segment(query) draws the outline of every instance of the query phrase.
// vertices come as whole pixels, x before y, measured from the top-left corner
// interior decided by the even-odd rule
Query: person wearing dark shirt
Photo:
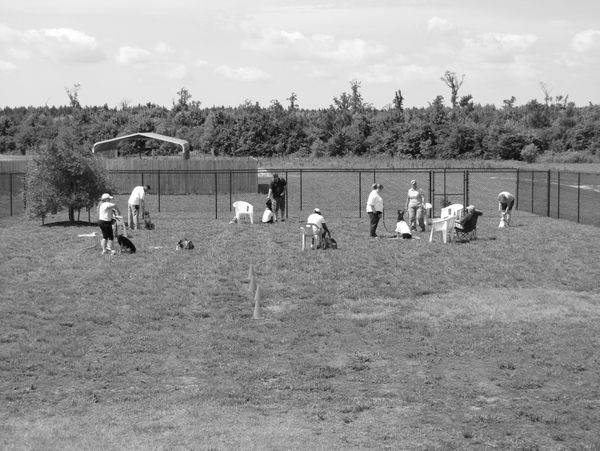
[[[285,188],[287,183],[284,178],[279,177],[277,173],[274,173],[272,181],[270,183],[267,198],[271,200],[272,204],[272,209],[274,216],[274,222],[277,222],[278,219],[284,222],[285,210]]]
[[[474,205],[469,205],[466,209],[467,213],[455,224],[455,228],[465,233],[470,232],[476,228],[477,222],[478,217],[484,213],[476,209]]]

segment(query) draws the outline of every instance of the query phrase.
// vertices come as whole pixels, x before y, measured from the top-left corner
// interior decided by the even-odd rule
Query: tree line
[[[544,101],[532,100],[518,106],[514,97],[504,100],[502,107],[478,104],[471,95],[460,95],[463,78],[448,70],[440,80],[450,89],[450,102],[446,102],[444,96],[438,95],[425,107],[405,108],[403,93],[397,90],[385,108],[375,108],[362,97],[360,81],[350,81],[350,90],[335,97],[326,109],[301,109],[296,94],[292,92],[285,105],[274,99],[267,107],[249,100],[236,107],[203,107],[200,101],[193,100],[190,92],[182,87],[170,108],[150,103],[134,106],[122,102],[119,107],[99,106],[81,106],[78,99],[79,85],[66,89],[69,101],[66,106],[6,107],[0,110],[0,154],[37,154],[43,149],[56,149],[65,143],[88,153],[95,142],[137,132],[153,132],[189,140],[193,153],[220,156],[252,156],[256,157],[301,156],[389,155],[403,158],[426,159],[491,159],[536,161],[541,158],[567,158],[574,162],[598,161],[600,154],[600,106],[591,104],[579,108],[565,96],[551,96],[543,82]],[[121,155],[167,155],[176,153],[178,149],[169,143],[139,142],[124,143],[120,149]]]

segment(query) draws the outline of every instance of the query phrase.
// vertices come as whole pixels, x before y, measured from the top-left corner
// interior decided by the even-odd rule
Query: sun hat
[[[316,208],[312,211],[315,213],[321,214],[321,212],[319,208]]]
[[[103,195],[102,193],[101,200],[104,200],[113,199],[113,198],[110,194],[106,193],[104,193]]]

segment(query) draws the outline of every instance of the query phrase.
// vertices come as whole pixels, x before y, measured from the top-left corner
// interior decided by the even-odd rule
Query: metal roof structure
[[[144,139],[153,139],[172,143],[181,147],[184,159],[189,159],[190,147],[189,142],[185,140],[164,135],[149,132],[147,133],[136,133],[114,138],[112,139],[96,142],[93,146],[92,153],[99,153],[114,150],[116,150],[119,142]]]

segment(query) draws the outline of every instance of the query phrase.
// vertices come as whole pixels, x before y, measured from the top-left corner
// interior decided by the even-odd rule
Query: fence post
[[[286,169],[285,176],[286,174],[285,181],[286,179],[285,192],[285,201],[284,201],[286,205],[285,212],[286,219],[289,219],[289,204],[288,195],[287,182],[289,179],[288,171]]]
[[[534,172],[532,169],[531,174],[531,205],[530,212],[533,213],[534,213]]]
[[[547,177],[547,217],[550,217],[550,206],[551,186],[551,170],[548,170]]]
[[[358,204],[359,218],[362,218],[362,207],[361,202],[362,184],[362,180],[361,171],[358,171]]]
[[[215,202],[215,219],[218,219],[218,176],[217,172],[214,172],[214,182]]]
[[[9,194],[10,199],[9,204],[10,202],[10,216],[13,216],[13,172],[9,173],[9,188],[10,196]]]
[[[517,168],[516,173],[516,208],[518,211],[519,207],[519,188],[520,176],[520,172],[519,168]]]
[[[433,214],[435,207],[435,171],[431,170],[430,171],[430,194],[432,202],[431,214]]]
[[[578,175],[577,188],[577,221],[579,224],[580,220],[580,202],[581,182],[581,174],[579,171]]]
[[[560,201],[561,181],[561,172],[560,169],[557,173],[557,219],[560,219]]]
[[[465,169],[463,176],[463,204],[465,208],[470,204],[469,199],[469,171]]]
[[[232,172],[230,169],[229,174],[229,199],[230,213],[232,210]]]
[[[157,180],[158,204],[158,212],[160,212],[161,204],[161,191],[160,187],[161,177],[161,172],[162,171],[158,170],[157,176]]]
[[[448,169],[444,168],[443,173],[443,195],[445,200],[447,197],[447,185],[446,178],[447,170]]]
[[[300,204],[299,207],[300,211],[302,211],[303,207],[303,173],[302,169],[300,169],[299,174],[300,179],[299,184],[300,184],[299,203]],[[289,204],[288,207],[289,209]]]

